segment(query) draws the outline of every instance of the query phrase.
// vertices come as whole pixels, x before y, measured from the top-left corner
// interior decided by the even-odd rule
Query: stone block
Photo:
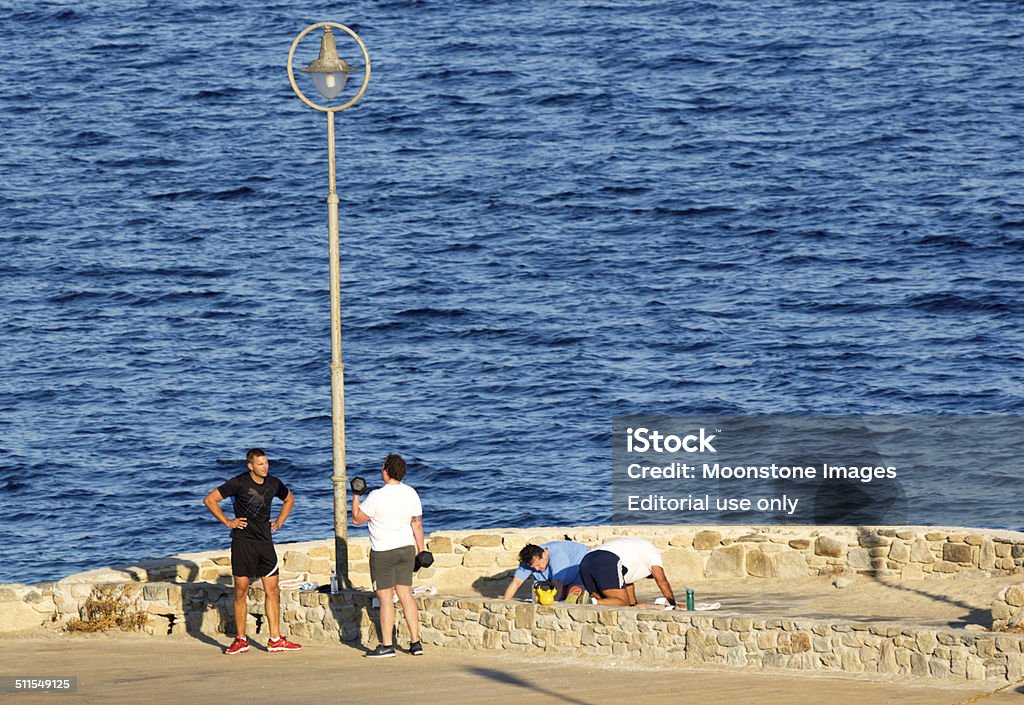
[[[165,602],[168,600],[169,592],[168,590],[169,586],[165,583],[150,583],[143,586],[143,598],[150,601],[161,601]]]
[[[610,626],[616,626],[618,623],[618,610],[610,608],[602,608],[598,610],[598,621],[601,625]]]
[[[680,534],[672,537],[669,542],[669,546],[674,547],[691,548],[693,544],[694,539],[692,535],[688,534]]]
[[[718,652],[718,647],[714,637],[698,629],[692,628],[686,631],[685,644],[685,649],[686,659],[698,662],[707,662],[716,660]]]
[[[870,532],[861,535],[858,540],[860,546],[866,548],[886,547],[890,544],[890,540],[886,537],[880,535],[876,532]]]
[[[0,603],[0,633],[9,633],[39,628],[42,624],[45,616],[35,609],[33,605],[22,601],[6,601]]]
[[[900,573],[900,578],[904,581],[911,581],[923,579],[925,574],[922,565],[915,563],[909,563],[902,566]]]
[[[959,572],[961,568],[958,563],[943,560],[935,563],[933,567],[935,572],[944,573],[954,573]]]
[[[722,538],[722,533],[715,531],[706,530],[697,533],[693,540],[693,548],[697,550],[712,550],[720,545]]]
[[[493,551],[487,551],[473,548],[463,555],[463,565],[468,568],[493,568],[497,566],[497,553]]]
[[[845,545],[837,539],[827,536],[820,536],[816,538],[814,551],[816,555],[830,557],[840,557],[843,553],[845,549]]]
[[[966,544],[958,543],[952,543],[946,542],[942,548],[942,556],[944,561],[956,563],[967,564],[973,563],[973,551],[972,547]]]
[[[907,563],[910,559],[910,545],[901,541],[896,541],[891,544],[887,555],[892,560],[901,563]]]
[[[720,632],[717,636],[717,643],[722,646],[727,647],[732,647],[739,646],[741,642],[738,635],[734,632],[730,631]]]
[[[663,567],[669,580],[673,583],[704,579],[704,556],[694,549],[682,548],[670,548],[662,550]]]
[[[804,555],[796,551],[775,551],[767,552],[760,547],[746,552],[746,572],[755,577],[775,579],[793,579],[806,578],[808,574],[808,567]]]
[[[430,552],[435,554],[435,559],[438,558],[436,554],[453,553],[453,543],[451,538],[443,536],[435,536],[429,538],[427,541],[427,548]]]
[[[503,545],[502,536],[495,534],[472,534],[461,539],[460,543],[467,548],[479,547],[486,548],[501,548]]]
[[[330,559],[324,558],[311,558],[309,562],[309,567],[308,572],[314,580],[320,575],[325,583],[329,582],[329,576],[331,571],[334,567],[334,563]]]
[[[309,572],[310,558],[306,553],[298,551],[286,551],[284,555],[284,569],[291,572]]]
[[[517,629],[531,629],[535,626],[536,614],[536,606],[533,604],[519,604],[515,606],[514,615],[514,624]]]
[[[854,548],[849,551],[847,557],[847,564],[850,569],[856,571],[862,571],[871,570],[872,566],[868,548]]]
[[[931,544],[925,539],[919,538],[911,544],[910,555],[910,560],[917,563],[930,564],[935,562],[935,557],[931,549]]]
[[[801,550],[801,551],[809,549],[813,543],[808,539],[793,539],[788,542],[788,545],[792,548],[796,550]]]
[[[512,630],[509,634],[509,642],[512,644],[523,644],[523,645],[531,643],[532,639],[531,630],[523,628],[518,628]]]
[[[986,538],[981,542],[979,550],[979,560],[978,564],[981,569],[988,570],[994,569],[996,565],[996,544],[991,540]]]
[[[934,633],[926,631],[919,631],[916,636],[916,645],[918,650],[923,654],[930,655],[934,652],[937,646],[937,639]]]
[[[708,560],[705,572],[706,578],[721,578],[736,577],[741,578],[746,576],[745,554],[746,550],[742,544],[735,544],[730,546],[722,547],[713,550]]]
[[[965,537],[964,541],[967,545],[976,546],[980,546],[985,539],[979,535],[973,534]]]
[[[1024,583],[1010,586],[1003,591],[1001,595],[1004,600],[1010,605],[1016,607],[1024,607]]]
[[[324,543],[312,546],[307,550],[307,554],[312,558],[332,558],[334,555],[334,548],[333,541],[330,544]],[[364,543],[357,540],[350,540],[348,544],[350,555],[354,549],[364,550]]]
[[[502,647],[502,633],[497,631],[486,631],[483,635],[482,643],[484,648],[489,649],[498,649]]]

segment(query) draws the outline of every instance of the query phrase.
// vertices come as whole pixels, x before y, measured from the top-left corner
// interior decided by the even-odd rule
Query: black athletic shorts
[[[371,550],[369,560],[371,579],[374,590],[381,590],[393,588],[397,585],[406,586],[411,586],[416,553],[416,547],[411,545],[384,551],[377,551]]]
[[[231,545],[231,563],[233,576],[255,578],[275,575],[279,572],[278,558],[272,542],[238,538],[234,538]]]
[[[621,565],[619,556],[609,551],[595,550],[586,554],[582,560],[579,567],[581,580],[584,587],[589,593],[601,593],[609,589],[621,589],[625,587],[624,578],[627,569]]]

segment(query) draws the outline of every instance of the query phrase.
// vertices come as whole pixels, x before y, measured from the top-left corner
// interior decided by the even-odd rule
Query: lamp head
[[[333,99],[341,92],[347,80],[349,73],[360,71],[360,67],[354,67],[338,56],[335,39],[330,26],[327,26],[321,38],[320,52],[317,59],[309,63],[307,67],[299,70],[310,74],[316,88],[326,99]]]

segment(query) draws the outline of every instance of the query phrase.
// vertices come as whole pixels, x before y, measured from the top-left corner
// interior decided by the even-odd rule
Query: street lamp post
[[[345,458],[344,397],[344,368],[342,358],[338,213],[338,200],[336,183],[334,114],[352,106],[363,96],[370,78],[370,59],[363,41],[349,27],[333,22],[322,22],[307,27],[294,39],[289,53],[287,67],[290,84],[300,100],[310,107],[327,114],[329,192],[327,197],[328,209],[331,336],[331,361],[330,365],[332,425],[335,554],[339,583],[346,589],[351,587],[348,568],[346,467]],[[357,43],[365,61],[364,74],[362,84],[355,96],[343,104],[335,106],[322,105],[308,99],[296,82],[293,67],[294,56],[299,43],[309,33],[320,28],[324,28],[318,58],[300,70],[310,74],[314,85],[323,97],[329,101],[337,97],[347,82],[348,74],[360,70],[339,57],[332,28],[344,31]]]

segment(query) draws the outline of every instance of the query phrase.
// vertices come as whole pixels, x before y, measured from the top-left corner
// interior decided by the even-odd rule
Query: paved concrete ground
[[[844,705],[951,705],[968,701],[986,689],[917,681],[882,682],[859,679],[744,670],[704,669],[678,665],[639,666],[635,663],[511,656],[499,653],[432,649],[419,658],[402,653],[395,659],[374,662],[361,657],[361,651],[344,645],[312,644],[297,653],[269,653],[257,647],[264,639],[256,639],[249,653],[227,657],[214,641],[182,637],[155,638],[130,635],[55,635],[10,636],[0,641],[0,676],[77,676],[77,694],[0,694],[0,701],[14,705],[80,703],[166,705],[243,702],[274,702],[289,705],[312,703],[394,703],[410,705],[470,705],[522,703],[562,705],[594,705],[639,702],[652,705],[684,703],[688,705],[730,704],[785,705],[840,703]],[[1024,686],[1020,685],[981,701],[985,705],[1024,704]]]

